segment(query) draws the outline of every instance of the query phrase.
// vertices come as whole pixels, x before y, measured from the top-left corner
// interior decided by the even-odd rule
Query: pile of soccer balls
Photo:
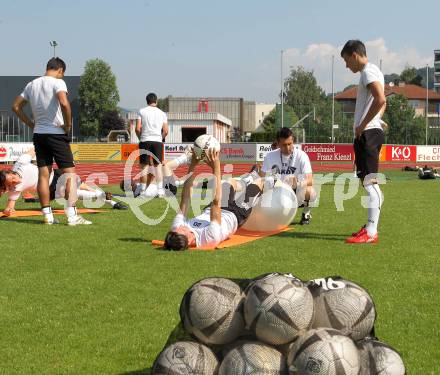
[[[399,354],[392,348],[374,337],[375,307],[370,295],[359,285],[339,277],[329,277],[305,282],[291,275],[275,273],[248,280],[232,280],[224,278],[207,278],[196,283],[185,293],[180,308],[181,319],[185,330],[196,340],[176,342],[165,348],[158,356],[153,367],[153,375],[178,374],[195,374],[199,375],[294,374],[366,375],[370,374],[405,375],[405,367]]]

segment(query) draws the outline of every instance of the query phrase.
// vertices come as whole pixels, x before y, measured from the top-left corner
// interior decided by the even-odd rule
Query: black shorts
[[[381,148],[384,141],[384,133],[381,129],[373,128],[374,129],[369,129],[363,132],[360,138],[356,138],[353,145],[354,147],[356,168],[358,177],[363,178],[370,174],[377,173],[379,168],[379,157]]]
[[[147,141],[145,142],[139,142],[139,151],[145,150],[149,153],[142,153],[139,158],[140,164],[149,165],[153,164],[156,166],[163,161],[163,152],[164,148],[162,142]],[[154,155],[154,157],[151,156]]]
[[[238,227],[241,227],[246,221],[249,217],[252,211],[252,205],[249,204],[253,202],[255,197],[261,196],[262,191],[258,185],[254,184],[249,184],[243,193],[245,195],[236,199],[236,194],[234,187],[230,184],[225,181],[222,185],[222,204],[221,209],[226,210],[231,212],[235,215],[237,219]]]
[[[37,162],[37,167],[53,166],[54,160],[58,167],[62,169],[67,168],[71,168],[75,166],[72,152],[70,148],[70,143],[68,135],[56,134],[37,134],[39,133],[33,135],[33,141],[35,149]]]
[[[50,195],[50,200],[54,200],[56,196],[56,193],[57,183],[59,179],[62,175],[62,173],[60,169],[54,169],[53,172],[53,178],[51,182],[49,187]]]

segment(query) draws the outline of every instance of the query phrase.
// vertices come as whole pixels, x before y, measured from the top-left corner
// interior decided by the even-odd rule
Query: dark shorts
[[[147,142],[139,142],[139,150],[145,150],[149,152],[148,154],[141,154],[139,158],[140,164],[149,165],[153,164],[156,166],[163,161],[163,149],[164,151],[163,143],[161,142],[145,141]],[[153,154],[156,157],[152,157]]]
[[[356,168],[358,177],[363,178],[370,174],[378,173],[379,165],[379,157],[381,148],[384,141],[384,132],[380,129],[375,128],[364,131],[359,139],[355,138],[353,146],[354,146]]]
[[[69,137],[67,135],[55,134],[37,134],[39,133],[33,135],[33,141],[35,149],[37,162],[37,167],[53,166],[54,160],[58,167],[62,169],[67,168],[71,168],[75,166],[72,153],[70,147]]]
[[[236,199],[236,194],[234,187],[230,184],[225,181],[222,185],[222,205],[221,209],[226,210],[231,212],[235,215],[237,219],[238,227],[241,227],[246,221],[249,217],[252,211],[251,203],[253,202],[254,198],[260,196],[262,193],[262,191],[258,185],[253,184],[249,184],[244,191],[242,196]]]
[[[62,174],[61,170],[59,169],[54,169],[53,171],[54,175],[49,187],[50,195],[50,200],[54,200],[56,196],[56,193],[57,183]]]

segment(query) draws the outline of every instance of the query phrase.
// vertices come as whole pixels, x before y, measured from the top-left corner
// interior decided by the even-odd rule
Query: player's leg
[[[301,225],[305,225],[309,224],[312,217],[311,212],[311,205],[317,200],[317,195],[315,190],[312,186],[308,186],[302,187],[300,183],[297,187],[296,192],[298,207],[303,206],[303,210],[300,222]]]
[[[139,145],[139,151],[140,153],[139,158],[140,170],[141,168],[140,185],[141,193],[145,191],[148,183],[149,169],[149,153],[147,149],[147,142],[140,142]]]
[[[158,192],[158,197],[164,197],[165,195],[163,180],[162,164],[163,160],[163,143],[159,142],[147,142],[149,143],[148,147],[153,156],[150,160],[150,164],[153,168],[157,186]]]

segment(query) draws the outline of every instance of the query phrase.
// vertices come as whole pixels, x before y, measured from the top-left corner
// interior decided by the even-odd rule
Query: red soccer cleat
[[[351,234],[352,237],[356,237],[360,235],[364,235],[362,234],[366,233],[366,225],[365,225],[357,232],[355,232]]]
[[[365,233],[359,234],[360,235],[350,237],[346,239],[346,243],[378,243],[378,236],[377,232],[373,237],[370,237],[366,231],[365,229]]]

